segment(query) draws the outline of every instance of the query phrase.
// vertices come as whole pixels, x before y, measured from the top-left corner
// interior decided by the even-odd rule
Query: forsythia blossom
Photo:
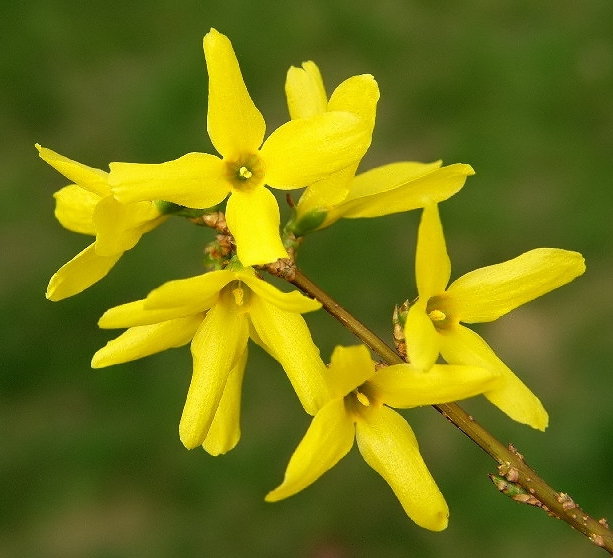
[[[540,401],[496,355],[480,336],[461,324],[493,321],[521,305],[571,281],[585,271],[584,259],[579,253],[560,249],[548,248],[534,249],[506,262],[482,268],[466,274],[448,285],[451,268],[437,206],[432,204],[424,209],[419,229],[416,256],[416,279],[419,298],[409,309],[405,324],[407,350],[411,363],[418,368],[426,370],[435,362],[439,354],[449,363],[480,366],[499,371],[504,381],[494,389],[484,392],[487,399],[516,421],[544,430],[548,423],[548,416]]]
[[[441,160],[433,163],[399,162],[384,165],[354,176],[360,160],[351,165],[323,178],[307,187],[298,202],[290,228],[298,237],[312,230],[328,227],[341,218],[377,217],[424,207],[429,204],[443,201],[459,191],[463,186],[467,177],[474,174],[472,166],[458,163],[441,168]],[[361,117],[368,124],[370,135],[374,129],[378,91],[371,76],[353,76],[337,87],[328,100],[320,71],[312,61],[302,63],[302,68],[291,67],[288,72],[285,87],[289,111],[292,119],[312,117],[331,111],[349,111]]]
[[[94,235],[97,240],[59,269],[51,279],[47,289],[47,298],[56,301],[77,294],[103,278],[117,262],[124,252],[134,247],[142,235],[159,225],[165,218],[155,204],[149,201],[122,204],[113,197],[108,181],[109,174],[101,170],[89,167],[71,160],[37,144],[40,157],[74,183],[61,189],[54,194],[56,201],[55,216],[64,227],[75,232]]]
[[[305,411],[314,417],[289,461],[283,482],[266,496],[267,502],[286,498],[309,486],[344,457],[356,442],[363,459],[388,483],[408,516],[419,525],[436,532],[447,528],[448,506],[423,460],[412,428],[396,410],[445,403],[482,394],[513,419],[544,431],[549,418],[540,401],[498,357],[480,336],[462,324],[492,321],[519,306],[574,279],[586,270],[581,254],[554,248],[534,249],[511,260],[466,274],[449,285],[450,265],[437,204],[458,192],[474,172],[470,165],[402,161],[355,173],[371,141],[379,96],[378,84],[370,74],[349,77],[328,96],[318,67],[310,61],[288,70],[285,91],[291,119],[265,138],[266,124],[246,88],[231,42],[213,28],[202,40],[209,78],[207,132],[218,155],[194,152],[161,164],[111,163],[109,173],[77,163],[37,144],[40,157],[73,182],[55,193],[57,219],[69,230],[95,236],[95,241],[58,271],[50,281],[46,296],[53,301],[74,295],[104,277],[125,251],[134,247],[142,235],[164,221],[169,212],[215,228],[220,234],[204,250],[214,271],[166,283],[150,292],[146,298],[111,308],[98,320],[101,328],[127,328],[94,354],[91,365],[94,369],[127,362],[191,342],[193,372],[179,426],[180,441],[189,449],[201,446],[213,456],[229,451],[239,442],[241,393],[250,339],[267,351],[284,369]],[[365,345],[335,348],[327,369],[301,314],[319,309],[323,304],[296,291],[283,292],[261,279],[253,268],[291,257],[266,268],[326,302],[326,308],[350,328],[356,322],[296,271],[292,261],[305,233],[326,227],[343,218],[376,217],[423,207],[417,242],[416,277],[418,296],[404,315],[404,338],[410,363],[377,367]],[[269,187],[284,190],[305,188],[281,236],[279,206]],[[437,365],[439,354],[447,363]]]
[[[498,373],[473,366],[433,365],[429,371],[421,371],[408,364],[393,365],[376,370],[366,346],[361,345],[350,347],[335,347],[327,376],[332,397],[314,417],[307,432],[290,459],[283,483],[267,495],[266,501],[275,501],[291,496],[313,483],[351,450],[355,439],[365,461],[386,480],[396,495],[408,516],[420,526],[437,531],[445,529],[448,521],[447,505],[421,457],[417,441],[411,428],[404,418],[389,407],[406,408],[447,402],[470,397],[493,388],[498,382]]]
[[[372,129],[359,116],[346,110],[337,110],[288,122],[273,132],[264,143],[265,121],[251,99],[244,83],[236,57],[228,38],[213,29],[204,37],[204,49],[209,77],[209,90],[207,127],[212,143],[223,158],[204,153],[190,153],[176,160],[160,164],[111,163],[111,182],[116,199],[125,202],[161,199],[193,208],[210,208],[221,202],[230,194],[226,207],[227,224],[236,241],[238,258],[245,265],[265,264],[288,256],[279,234],[280,215],[275,197],[264,185],[284,190],[296,189],[312,183],[359,160],[370,144]]]
[[[324,378],[325,367],[312,340],[307,326],[300,314],[319,309],[321,304],[296,292],[284,293],[255,276],[254,269],[231,265],[229,268],[186,279],[169,282],[154,290],[144,299],[112,308],[101,317],[98,325],[103,328],[130,328],[93,355],[92,366],[96,368],[129,361],[190,342],[193,361],[193,374],[180,424],[181,442],[190,449],[202,444],[211,454],[224,453],[238,442],[240,391],[247,342],[249,337],[268,351],[284,368],[303,406],[308,413],[315,414],[327,397],[327,389]],[[213,420],[219,422],[211,431]]]

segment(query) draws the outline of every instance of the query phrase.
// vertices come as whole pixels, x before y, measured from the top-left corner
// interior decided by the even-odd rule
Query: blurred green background
[[[76,297],[54,304],[43,298],[48,278],[90,241],[62,229],[54,218],[52,193],[67,182],[37,157],[33,144],[37,141],[83,163],[103,168],[111,161],[163,162],[188,152],[212,149],[205,133],[206,78],[200,40],[212,25],[231,36],[249,88],[271,131],[287,118],[282,86],[287,68],[309,58],[320,64],[330,92],[345,76],[374,73],[382,92],[374,142],[362,168],[397,160],[466,162],[477,170],[462,192],[441,207],[455,276],[541,245],[582,251],[589,271],[574,283],[478,330],[542,399],[552,418],[546,435],[513,423],[479,397],[464,406],[504,442],[513,442],[552,486],[567,492],[591,514],[612,516],[613,413],[611,403],[613,284],[612,191],[613,119],[613,3],[609,0],[533,2],[359,0],[224,2],[32,0],[3,6],[0,101],[2,189],[2,328],[0,556],[12,557],[163,557],[168,556],[346,558],[351,557],[600,556],[604,554],[563,523],[500,496],[486,478],[494,463],[429,407],[404,413],[416,430],[425,457],[448,500],[452,512],[449,529],[435,535],[408,521],[386,484],[364,464],[356,450],[309,489],[279,504],[265,504],[262,496],[280,482],[288,459],[308,424],[279,366],[255,346],[251,352],[244,389],[243,439],[235,451],[217,458],[181,447],[176,431],[192,367],[186,347],[99,371],[89,369],[90,356],[117,332],[98,331],[95,321],[108,307],[141,297],[164,281],[199,273],[202,247],[213,234],[177,219],[145,236],[104,281]],[[311,237],[302,249],[301,266],[343,304],[388,340],[393,304],[414,296],[413,262],[418,212],[374,220],[346,221]],[[322,311],[308,318],[326,360],[335,345],[355,340]]]

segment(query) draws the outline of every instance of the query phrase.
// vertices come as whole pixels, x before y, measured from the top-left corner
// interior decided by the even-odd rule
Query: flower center
[[[242,306],[244,303],[245,296],[245,292],[243,288],[240,286],[235,287],[237,288],[232,289],[232,294],[234,298],[235,304],[238,306]]]
[[[253,176],[253,173],[247,167],[243,166],[239,168],[238,173],[238,178],[240,179],[247,180]]]
[[[444,321],[447,317],[445,313],[440,310],[436,309],[430,311],[428,315],[433,322],[437,322]]]
[[[250,190],[258,186],[262,183],[264,176],[264,170],[262,162],[256,154],[240,156],[237,160],[225,161],[226,169],[226,177],[229,181],[234,189],[244,191]]]
[[[355,419],[359,419],[363,418],[364,413],[368,413],[372,408],[378,408],[381,404],[372,385],[366,382],[353,390],[344,398],[345,407],[349,413],[353,415]]]
[[[431,320],[437,330],[448,329],[454,321],[448,299],[444,296],[436,296],[429,299],[426,310],[428,316]]]
[[[220,298],[237,312],[242,313],[249,311],[251,297],[252,293],[249,288],[244,285],[241,280],[231,281],[227,286],[223,288],[220,294]]]
[[[368,397],[365,393],[363,393],[357,389],[353,391],[353,393],[358,402],[362,405],[366,407],[370,407],[371,403]]]

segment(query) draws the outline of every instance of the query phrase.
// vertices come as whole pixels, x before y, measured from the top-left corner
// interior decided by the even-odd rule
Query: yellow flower
[[[420,526],[437,531],[445,529],[448,521],[447,505],[421,457],[417,441],[411,428],[404,418],[389,407],[406,408],[447,402],[473,396],[491,388],[498,382],[498,373],[471,366],[435,365],[426,373],[408,364],[389,366],[377,371],[365,345],[349,347],[337,346],[333,353],[328,373],[331,397],[315,416],[304,437],[297,447],[289,462],[283,483],[266,496],[267,501],[277,501],[295,494],[313,483],[351,450],[355,438],[360,452],[368,464],[385,479],[396,495],[408,516]]]
[[[455,164],[443,167],[441,160],[433,163],[399,162],[383,165],[355,176],[359,161],[310,185],[306,189],[297,203],[295,215],[289,228],[299,237],[309,231],[329,226],[341,218],[376,217],[421,208],[428,204],[443,201],[461,189],[467,177],[475,174],[471,166],[464,164]],[[370,75],[353,76],[339,85],[328,100],[320,71],[312,61],[302,63],[302,68],[291,67],[287,76],[285,89],[290,115],[293,119],[311,117],[331,111],[349,111],[361,117],[368,125],[369,135],[373,130],[379,93],[376,82]]]
[[[361,157],[369,145],[370,137],[366,126],[358,116],[346,111],[336,111],[288,122],[273,132],[263,144],[265,122],[246,89],[232,45],[227,37],[212,29],[204,38],[204,49],[209,77],[209,91],[207,127],[212,143],[223,158],[203,153],[190,153],[176,160],[156,165],[145,164],[111,163],[111,182],[115,196],[122,202],[161,199],[194,208],[207,208],[220,203],[230,193],[226,209],[227,224],[236,241],[238,258],[245,265],[265,264],[287,256],[279,234],[279,209],[274,196],[264,185],[284,190],[299,188],[317,181],[329,174],[350,165]]]
[[[437,205],[425,207],[419,229],[416,257],[416,276],[419,298],[409,309],[405,325],[407,351],[412,364],[418,368],[428,369],[440,354],[448,363],[481,366],[500,372],[503,380],[500,386],[484,393],[487,399],[516,421],[544,430],[548,423],[548,416],[540,401],[495,354],[480,336],[461,324],[493,321],[521,305],[571,281],[585,271],[584,260],[580,253],[551,248],[534,249],[508,261],[476,270],[461,277],[447,287],[450,276],[450,264]]]
[[[142,235],[162,223],[165,219],[153,202],[142,202],[123,204],[114,199],[108,181],[108,173],[73,161],[51,150],[36,144],[40,157],[74,183],[61,189],[54,194],[56,201],[55,216],[64,227],[72,231],[95,236],[95,241],[62,267],[50,280],[46,295],[51,300],[56,301],[77,294],[103,278],[117,262],[124,252],[134,247]]]
[[[180,439],[189,450],[202,444],[206,450],[215,455],[229,451],[239,440],[240,389],[246,358],[247,341],[249,337],[266,350],[282,365],[306,411],[314,415],[327,398],[328,393],[324,378],[325,367],[311,338],[307,325],[300,314],[319,309],[320,303],[296,292],[282,292],[257,277],[251,268],[229,268],[186,279],[169,282],[154,290],[144,299],[112,308],[101,317],[98,325],[103,328],[130,328],[93,355],[92,367],[99,368],[132,360],[192,341],[193,374],[180,424]]]
[[[378,86],[372,75],[367,74],[350,77],[339,85],[328,100],[320,70],[314,62],[308,61],[303,63],[301,68],[290,67],[287,74],[285,88],[290,116],[293,120],[313,117],[336,111],[347,111],[361,118],[365,124],[370,139],[374,128],[379,91]],[[331,207],[340,202],[347,196],[349,186],[360,162],[361,158],[356,160],[350,165],[309,185],[300,197],[297,207],[297,214],[299,218],[314,211],[318,212],[323,208]]]

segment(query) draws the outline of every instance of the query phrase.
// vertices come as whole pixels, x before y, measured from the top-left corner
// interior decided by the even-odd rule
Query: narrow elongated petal
[[[337,346],[334,350],[331,357],[331,363],[327,373],[328,383],[332,396],[342,398],[371,378],[375,373],[375,367],[368,350],[365,345],[358,345],[349,347]]]
[[[49,149],[36,144],[37,149],[41,158],[75,184],[89,191],[94,194],[104,197],[110,194],[110,189],[108,183],[108,173],[98,169],[90,167],[69,159]]]
[[[462,188],[467,177],[475,173],[469,165],[459,164],[450,165],[439,169],[440,162],[426,164],[406,162],[408,163],[395,163],[374,169],[358,175],[350,185],[349,193],[345,201],[330,212],[326,220],[326,225],[341,218],[368,218],[408,211],[446,200]]]
[[[379,90],[378,85],[373,76],[369,74],[353,76],[344,81],[335,89],[330,98],[327,109],[329,111],[346,111],[355,114],[367,122],[371,133],[374,126],[376,114],[376,108],[379,97]]]
[[[109,165],[111,170],[109,179],[115,198],[123,203],[153,200],[163,200],[193,208],[205,208],[212,207],[224,200],[230,189],[230,185],[225,176],[226,171],[223,162],[217,157],[203,153],[189,153],[177,159],[159,164],[146,164],[115,162]]]
[[[208,308],[216,302],[220,291],[229,283],[237,278],[237,274],[230,270],[225,269],[206,273],[197,276],[184,279],[170,281],[151,291],[146,298],[144,305],[145,309],[152,310],[177,307],[191,307],[195,313]]]
[[[97,323],[99,327],[105,329],[128,328],[139,326],[150,325],[185,317],[199,313],[193,310],[193,305],[185,306],[178,306],[155,309],[147,309],[145,305],[146,299],[142,299],[111,308],[104,313]]]
[[[329,398],[327,386],[325,382],[326,368],[320,357],[319,350],[313,342],[308,328],[303,318],[298,314],[282,310],[255,295],[251,300],[250,315],[251,322],[263,344],[271,350],[271,354],[283,367],[298,397],[306,412],[313,415],[318,411]]]
[[[436,362],[440,350],[439,335],[435,327],[426,312],[426,301],[420,298],[416,303],[411,306],[407,315],[404,331],[408,357],[412,365],[419,370],[426,371]]]
[[[447,252],[446,245],[437,205],[433,204],[425,207],[422,214],[419,228],[416,255],[416,278],[418,291],[420,298],[428,299],[432,296],[440,294],[444,291],[450,278],[451,266]]]
[[[116,364],[132,361],[171,348],[179,347],[188,343],[192,339],[203,318],[201,314],[183,318],[175,319],[156,324],[133,327],[109,342],[94,354],[91,364],[92,368],[100,368]]]
[[[265,123],[261,114],[254,104],[246,88],[234,50],[229,39],[214,29],[204,36],[203,44],[209,78],[209,89],[207,123],[207,129],[212,142],[217,151],[225,158],[233,158],[245,153],[254,153],[262,143],[265,131]]]
[[[317,310],[321,308],[321,303],[304,295],[297,291],[285,292],[281,291],[269,283],[255,276],[245,276],[241,275],[241,280],[247,284],[252,291],[270,303],[283,310],[296,313],[304,313]]]
[[[128,204],[123,204],[115,200],[113,196],[107,196],[98,203],[94,211],[93,220],[96,231],[96,253],[100,255],[110,255],[131,249],[136,245],[145,231],[143,225],[150,223],[160,217],[160,213],[152,202],[140,202]]]
[[[288,70],[285,85],[285,91],[290,115],[291,119],[307,118],[324,113],[327,108],[327,97],[322,77],[318,67],[313,61],[302,62],[302,68],[292,67]]]
[[[371,134],[363,120],[357,116],[348,112],[329,112],[307,119],[293,120],[276,129],[265,142],[260,152],[266,169],[266,183],[275,188],[284,189],[294,189],[308,185],[359,160],[364,154],[370,143]]]
[[[234,191],[227,202],[226,213],[227,224],[236,241],[238,259],[246,266],[265,264],[273,262],[280,258],[288,258],[287,252],[281,241],[279,230],[280,218],[278,204],[273,194],[266,187],[258,187],[249,191]]]
[[[92,235],[96,234],[93,222],[93,215],[95,207],[101,199],[100,196],[73,184],[65,187],[54,193],[54,197],[56,201],[55,212],[55,216],[62,226],[71,231],[84,234]]]
[[[245,349],[248,337],[248,326],[246,316],[235,311],[230,305],[216,304],[207,314],[192,341],[191,349],[194,363],[192,377],[179,427],[181,441],[187,449],[192,449],[204,443],[217,410],[230,373],[237,364]]]
[[[409,161],[404,161],[391,163],[370,169],[355,176],[351,184],[350,192],[346,201],[357,200],[357,199],[394,190],[412,183],[429,175],[441,168],[442,162],[441,160],[430,163],[425,163]]]
[[[121,257],[121,253],[110,256],[101,256],[96,254],[94,242],[59,269],[52,277],[47,288],[46,296],[49,300],[56,301],[78,294],[107,275],[110,270]]]
[[[351,419],[345,410],[343,399],[333,399],[322,408],[313,419],[304,437],[298,445],[289,462],[283,482],[280,486],[267,494],[266,501],[273,502],[286,498],[302,490],[314,482],[337,463],[348,453],[353,445],[355,434],[355,429]]]
[[[392,489],[407,514],[417,525],[435,531],[440,531],[447,527],[449,511],[444,499],[421,456],[416,438],[408,423],[395,411],[384,406],[367,413],[367,419],[356,422],[356,439],[360,452],[367,463],[386,480]]]
[[[297,219],[300,219],[308,213],[315,211],[323,211],[327,212],[334,211],[334,207],[345,199],[349,191],[350,184],[359,163],[356,162],[308,186],[301,196],[297,206]]]
[[[204,449],[210,454],[215,456],[226,453],[236,446],[240,438],[240,412],[242,385],[245,368],[248,356],[248,350],[246,346],[244,351],[229,375],[218,407],[203,445]]]
[[[441,336],[441,354],[448,363],[472,365],[492,369],[500,374],[500,384],[490,391],[484,393],[486,398],[514,420],[531,426],[536,429],[545,430],[548,424],[548,415],[540,401],[510,369],[499,359],[488,345],[478,334],[463,326],[458,325]]]
[[[374,126],[376,111],[376,106],[379,96],[378,85],[370,75],[360,75],[347,79],[336,88],[327,107],[327,111],[345,111],[353,113],[363,119],[365,125],[371,134]],[[349,187],[359,164],[359,159],[348,166],[310,185],[300,198],[297,209],[298,219],[310,211],[324,210],[328,211],[345,199],[350,192]]]
[[[542,248],[529,251],[515,258],[499,264],[481,268],[466,274],[452,283],[446,292],[453,301],[459,320],[467,323],[492,321],[523,304],[563,285],[585,272],[585,264],[582,255],[576,252],[550,248]]]
[[[421,371],[408,364],[399,364],[380,369],[368,382],[375,387],[378,397],[387,405],[397,408],[406,408],[443,403],[465,399],[491,390],[500,384],[500,375],[498,371],[475,366],[440,364],[435,364],[427,371]]]

